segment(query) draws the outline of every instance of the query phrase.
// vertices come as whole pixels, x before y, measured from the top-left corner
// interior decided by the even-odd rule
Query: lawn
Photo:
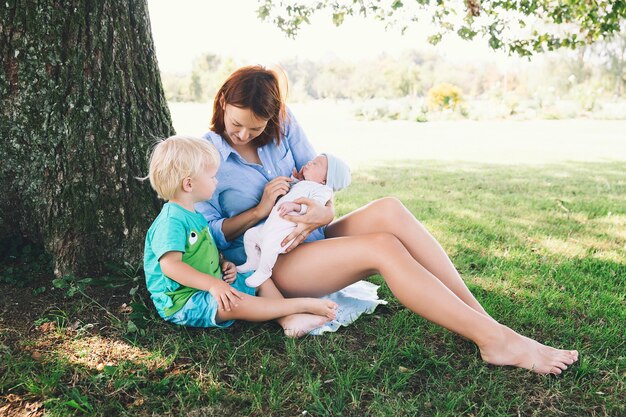
[[[411,160],[358,168],[350,187],[336,196],[338,216],[378,197],[397,196],[437,237],[480,302],[493,317],[526,335],[553,346],[580,350],[580,361],[560,376],[539,376],[522,369],[485,365],[473,344],[416,316],[395,301],[379,275],[369,279],[383,285],[378,293],[390,303],[333,334],[296,340],[284,338],[277,325],[238,323],[228,330],[204,330],[180,328],[157,320],[142,285],[141,271],[131,265],[100,281],[60,280],[52,290],[49,278],[32,266],[40,259],[23,246],[15,249],[33,264],[13,264],[1,274],[5,283],[0,285],[0,415],[94,415],[165,416],[256,415],[373,416],[436,415],[440,416],[625,415],[626,363],[626,175],[623,162],[575,162],[536,166],[509,166],[475,163],[449,163]]]

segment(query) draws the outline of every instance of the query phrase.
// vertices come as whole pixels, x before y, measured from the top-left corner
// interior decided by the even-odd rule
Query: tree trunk
[[[146,2],[141,0],[91,0],[58,1],[8,0],[0,3],[0,110],[0,231],[3,237],[20,235],[43,245],[53,256],[56,275],[74,274],[78,276],[102,274],[108,263],[140,262],[146,230],[161,206],[148,184],[135,179],[147,175],[147,155],[154,140],[172,134],[173,130],[156,61]]]

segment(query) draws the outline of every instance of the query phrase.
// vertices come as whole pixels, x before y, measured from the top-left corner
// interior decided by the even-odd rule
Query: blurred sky
[[[157,56],[161,70],[167,72],[186,72],[190,70],[194,58],[205,52],[234,57],[241,65],[256,64],[272,65],[286,59],[297,57],[315,60],[336,57],[358,60],[378,55],[385,52],[396,56],[404,50],[435,51],[451,62],[494,62],[499,66],[509,67],[520,64],[520,58],[508,57],[503,53],[489,49],[485,40],[463,41],[453,33],[435,47],[427,43],[427,37],[435,32],[424,18],[401,35],[398,28],[386,31],[383,24],[373,19],[348,16],[341,26],[335,28],[328,13],[319,13],[312,20],[312,24],[303,26],[297,38],[293,40],[288,38],[270,22],[264,22],[257,18],[258,0],[252,0],[149,0],[148,4]]]

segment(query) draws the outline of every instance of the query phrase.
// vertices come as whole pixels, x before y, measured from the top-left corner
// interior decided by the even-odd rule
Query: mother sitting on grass
[[[542,374],[559,374],[578,359],[578,351],[555,349],[519,334],[490,317],[469,290],[441,246],[398,199],[384,198],[372,202],[334,221],[334,208],[332,200],[324,206],[310,199],[295,200],[309,207],[305,215],[283,217],[298,224],[296,229],[284,239],[283,245],[295,239],[275,264],[272,279],[284,297],[317,297],[332,293],[373,274],[380,273],[392,292],[402,304],[417,314],[473,341],[478,345],[483,360],[491,364],[518,366]],[[277,198],[290,190],[291,175],[297,175],[306,162],[315,157],[316,153],[295,118],[286,108],[280,93],[278,78],[274,73],[260,66],[239,68],[226,81],[215,96],[211,130],[204,137],[213,143],[221,154],[222,164],[218,173],[218,187],[211,200],[197,205],[197,209],[206,217],[218,246],[231,261],[241,264],[246,260],[242,240],[243,234],[268,216]],[[310,326],[304,315],[300,327]]]

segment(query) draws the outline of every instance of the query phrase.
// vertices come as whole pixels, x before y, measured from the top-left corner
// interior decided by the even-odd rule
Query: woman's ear
[[[219,104],[222,108],[222,110],[225,110],[225,100],[223,92],[220,96],[219,100]]]

